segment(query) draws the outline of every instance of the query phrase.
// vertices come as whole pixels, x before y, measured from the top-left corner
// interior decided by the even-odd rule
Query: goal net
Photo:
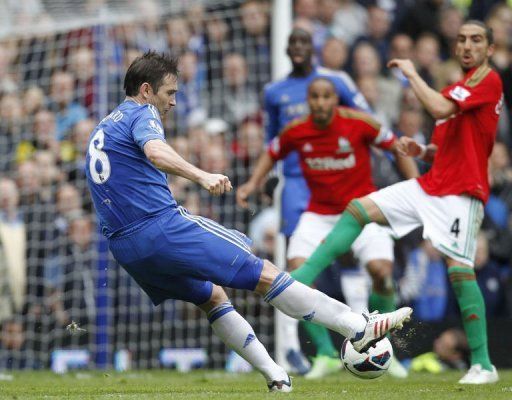
[[[125,367],[130,356],[135,369],[175,365],[185,369],[199,365],[217,368],[225,367],[227,350],[212,333],[206,319],[194,306],[178,301],[168,301],[157,308],[110,256],[105,242],[97,228],[90,198],[85,185],[83,168],[87,139],[94,125],[124,99],[122,84],[126,68],[134,58],[149,49],[180,55],[180,89],[175,110],[164,122],[169,142],[189,161],[208,171],[227,173],[235,186],[245,181],[264,144],[260,95],[263,85],[270,80],[269,4],[265,2],[219,1],[99,0],[79,1],[0,1],[0,323],[1,327],[0,368],[49,368],[64,372],[69,367]],[[268,206],[268,198],[254,199],[249,212],[236,207],[233,193],[216,199],[183,179],[169,178],[174,197],[191,212],[209,217],[229,227],[254,234],[256,254],[270,256],[277,227],[275,218],[262,218],[249,229],[253,214]],[[250,293],[231,291],[230,295],[237,310],[248,319],[267,348],[272,349],[273,314],[269,306]]]

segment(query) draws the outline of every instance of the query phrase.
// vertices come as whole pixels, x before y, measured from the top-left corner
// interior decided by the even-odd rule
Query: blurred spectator
[[[82,200],[80,193],[76,187],[69,183],[65,183],[56,190],[56,212],[54,224],[57,238],[60,237],[64,237],[68,230],[70,220],[78,215],[80,215],[82,211]]]
[[[14,79],[12,78],[10,69],[10,65],[13,60],[12,55],[7,45],[0,43],[0,93],[9,93],[13,92],[17,90],[17,86]]]
[[[345,69],[348,57],[348,48],[346,44],[343,40],[332,37],[326,40],[322,48],[321,53],[322,66],[329,69],[336,70],[341,70]]]
[[[50,106],[55,113],[56,128],[56,139],[60,141],[68,137],[73,126],[81,120],[87,118],[87,113],[86,109],[75,101],[75,84],[73,74],[62,71],[56,71],[51,78],[50,97],[51,101]]]
[[[375,78],[377,82],[379,95],[375,100],[377,101],[376,108],[386,115],[386,120],[393,123],[397,120],[400,107],[400,103],[402,92],[402,87],[398,80],[393,77],[386,77],[380,74],[381,64],[375,47],[369,43],[362,42],[354,49],[353,56],[353,62],[352,67],[354,75],[358,81],[368,77]]]
[[[167,43],[168,47],[174,55],[181,55],[185,53],[189,48],[189,43],[191,38],[191,34],[188,22],[185,18],[181,17],[173,17],[167,21]]]
[[[387,107],[385,107],[385,102],[379,89],[379,85],[378,78],[374,76],[366,76],[357,80],[357,85],[359,89],[367,101],[371,108],[373,112],[374,116],[378,121],[386,126],[391,126],[391,119],[394,116],[387,114]]]
[[[359,43],[364,42],[368,42],[372,44],[377,51],[382,66],[385,66],[389,48],[389,37],[391,25],[391,17],[388,11],[376,5],[368,7],[368,17],[367,21],[366,32],[357,38],[354,44],[354,48]]]
[[[217,96],[222,87],[222,63],[224,58],[231,50],[231,44],[229,40],[229,27],[225,20],[217,13],[211,13],[205,22],[206,26],[205,48],[206,48],[204,61],[205,65],[203,68],[207,70],[208,85],[208,95],[210,99],[210,103],[218,100]]]
[[[412,40],[409,35],[398,33],[393,36],[390,42],[389,50],[387,60],[388,63],[391,60],[396,58],[401,59],[412,59],[413,57],[414,42]],[[403,87],[409,86],[408,80],[399,68],[394,67],[390,69],[386,68],[386,73],[391,76],[395,78],[400,82]]]
[[[29,140],[20,141],[16,150],[16,161],[21,162],[31,158],[35,151],[40,150],[47,150],[53,153],[56,157],[60,157],[60,145],[56,138],[56,123],[55,114],[49,110],[42,109],[35,114],[33,121],[33,132]]]
[[[505,296],[505,283],[501,267],[489,258],[489,244],[486,236],[483,232],[479,232],[477,239],[477,246],[474,266],[478,284],[481,289],[485,304],[487,318],[500,315],[504,314]]]
[[[257,0],[245,0],[240,7],[240,12],[243,30],[241,40],[234,42],[235,46],[234,50],[244,56],[248,67],[248,84],[259,94],[266,83],[270,81],[270,58],[269,27],[268,4]]]
[[[44,108],[46,103],[46,99],[43,90],[39,87],[34,85],[27,88],[23,95],[23,109],[25,116],[32,117],[36,113]]]
[[[455,46],[459,30],[464,20],[464,15],[458,8],[451,6],[446,6],[441,11],[439,25],[440,32],[441,58],[444,60],[454,57]]]
[[[1,303],[0,310],[0,322],[14,312],[21,312],[25,303],[26,277],[26,230],[19,207],[19,193],[15,183],[12,179],[0,177],[0,265],[0,287],[4,287],[4,291],[0,290]]]
[[[204,83],[200,74],[197,57],[195,53],[187,51],[179,58],[180,86],[176,96],[177,100],[177,106],[173,112],[177,120],[176,125],[179,132],[186,130],[191,113],[195,111],[203,109],[203,85]]]
[[[76,94],[75,97],[81,105],[85,107],[90,115],[94,114],[96,110],[93,109],[94,103],[95,88],[94,85],[96,71],[95,70],[95,63],[94,54],[92,50],[86,47],[81,47],[75,50],[74,50],[70,57],[70,70],[76,78],[75,87]]]
[[[434,77],[436,74],[436,70],[439,66],[440,60],[440,53],[439,42],[436,36],[430,33],[426,33],[419,36],[415,44],[415,59],[417,67],[417,70],[421,77],[426,81],[429,86],[434,86]]]
[[[350,46],[351,46],[357,38],[365,33],[365,29],[367,25],[368,14],[366,9],[355,1],[351,0],[338,0],[338,5],[335,12],[333,20],[329,28],[332,35],[341,39]],[[334,6],[330,5],[326,8],[334,9]]]
[[[93,319],[95,312],[94,298],[92,290],[94,286],[92,276],[94,257],[93,226],[91,218],[86,215],[77,214],[70,219],[68,229],[69,239],[67,244],[62,251],[47,259],[44,266],[44,278],[48,293],[45,303],[51,312],[53,317],[60,326],[65,326],[73,320],[83,326]]]
[[[429,241],[424,241],[421,246],[409,252],[403,277],[398,281],[399,293],[402,302],[406,304],[412,304],[415,310],[416,318],[425,321],[434,321],[444,319],[447,302],[448,291],[446,267],[439,252],[432,245]]]
[[[223,72],[224,88],[221,100],[210,105],[210,115],[219,117],[221,116],[234,128],[243,121],[252,118],[256,118],[260,107],[257,93],[254,87],[250,83],[248,66],[244,58],[241,54],[233,53],[226,56],[223,63]]]
[[[400,114],[400,115],[396,131],[395,132],[400,136],[406,136],[414,139],[417,143],[426,144],[426,140],[425,136],[422,131],[423,121],[423,114],[417,110],[411,109],[403,109]]]
[[[137,16],[142,19],[142,22],[137,24],[137,26],[134,32],[134,43],[137,48],[143,52],[151,49],[160,52],[168,51],[169,47],[174,50],[170,43],[166,43],[166,37],[164,32],[161,28],[159,20],[161,13],[160,7],[157,1],[153,0],[146,0],[148,1],[135,2],[134,5],[137,10]]]
[[[315,57],[317,59],[321,58],[321,54],[328,31],[323,23],[319,21],[319,0],[296,0],[294,3],[294,28],[299,26],[311,33]]]
[[[433,351],[416,357],[412,361],[411,366],[411,370],[417,372],[421,372],[440,373],[445,370],[449,369],[466,370],[469,356],[469,349],[466,337],[464,332],[457,328],[450,328],[442,333],[433,343]]]
[[[0,172],[6,172],[12,170],[14,167],[14,162],[16,158],[16,148],[18,143],[24,138],[25,123],[23,112],[22,104],[18,94],[13,93],[11,94],[6,94],[2,97],[0,97]]]
[[[13,317],[2,322],[0,332],[0,370],[11,369],[18,369],[27,368],[34,369],[40,367],[36,357],[30,357],[25,353],[26,347],[26,333],[24,327],[23,320],[19,317]]]
[[[409,6],[408,10],[403,19],[399,30],[409,35],[415,40],[422,34],[427,32],[439,35],[439,21],[441,10],[445,0],[419,0],[411,3]]]

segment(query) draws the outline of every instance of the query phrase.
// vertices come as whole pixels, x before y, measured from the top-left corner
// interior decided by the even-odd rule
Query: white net
[[[232,1],[189,2],[185,1],[13,1],[0,1],[0,226],[0,323],[2,327],[0,350],[0,368],[48,368],[59,356],[58,349],[81,349],[90,351],[88,366],[111,367],[116,350],[129,350],[134,366],[142,368],[161,366],[160,351],[164,348],[202,348],[207,350],[209,367],[223,368],[227,350],[212,334],[206,319],[194,306],[171,300],[155,308],[134,282],[109,256],[102,238],[97,232],[90,198],[85,186],[83,168],[87,139],[95,124],[123,99],[122,81],[127,67],[136,56],[149,49],[171,52],[181,56],[180,92],[175,112],[165,123],[169,140],[185,158],[209,171],[227,173],[235,185],[244,181],[263,145],[260,99],[261,87],[270,80],[269,21],[267,3]],[[228,227],[247,232],[250,213],[236,208],[233,194],[215,199],[184,180],[171,179],[171,189],[176,199],[192,212],[212,218]],[[269,307],[250,293],[230,292],[234,305],[253,326],[264,344],[272,348],[272,314]],[[270,252],[273,230],[260,240],[257,252]],[[259,201],[252,205],[253,211],[262,207]],[[82,365],[76,355],[75,365]]]

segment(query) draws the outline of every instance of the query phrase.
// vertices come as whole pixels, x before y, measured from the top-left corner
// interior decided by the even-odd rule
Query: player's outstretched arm
[[[456,103],[446,98],[440,93],[429,87],[427,83],[420,77],[411,61],[407,59],[392,59],[387,65],[388,68],[398,67],[408,79],[415,94],[432,117],[436,120],[446,118],[457,112],[458,108]]]
[[[266,150],[261,155],[258,160],[255,168],[248,182],[247,182],[239,187],[236,194],[237,204],[242,207],[246,208],[248,205],[247,199],[259,186],[270,171],[274,164],[274,160],[270,156]]]
[[[197,183],[214,195],[219,195],[232,190],[232,186],[228,177],[221,174],[212,174],[204,171],[187,162],[170,146],[161,140],[157,139],[148,141],[144,146],[144,153],[151,163],[157,168],[164,172],[183,177]]]

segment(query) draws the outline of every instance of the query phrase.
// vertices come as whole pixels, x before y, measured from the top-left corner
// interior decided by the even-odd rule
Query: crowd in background
[[[125,70],[134,58],[150,49],[180,56],[180,77],[176,108],[165,124],[169,143],[187,160],[208,171],[228,174],[235,188],[246,181],[264,145],[262,87],[271,80],[270,5],[269,1],[188,2],[182,13],[162,13],[162,1],[133,2],[138,21],[105,25],[103,30],[93,27],[21,36],[6,36],[0,39],[0,302],[0,349],[48,351],[56,339],[65,345],[68,339],[58,330],[74,320],[86,326],[95,319],[95,280],[99,239],[89,195],[84,182],[84,161],[89,135],[99,120],[124,99],[122,85]],[[475,266],[490,317],[512,315],[512,278],[510,262],[512,257],[512,167],[510,156],[512,145],[512,7],[507,2],[458,0],[359,0],[295,0],[293,24],[313,34],[315,63],[332,69],[348,71],[372,107],[377,120],[393,128],[397,135],[406,135],[424,143],[429,141],[434,121],[425,113],[401,72],[385,67],[391,58],[411,58],[424,79],[437,90],[463,77],[452,52],[460,24],[467,18],[483,19],[494,31],[495,51],[491,62],[504,81],[505,103],[489,168],[492,191],[479,239]],[[414,305],[418,319],[435,322],[459,311],[450,292],[441,255],[416,232],[399,242],[395,274],[400,303]],[[215,199],[185,179],[168,177],[173,196],[192,213],[201,214],[252,236],[255,253],[272,259],[278,223],[271,199],[276,180],[270,180],[248,211],[235,207],[234,192]],[[389,159],[376,152],[374,159],[374,176],[379,188],[401,179]],[[53,23],[51,14],[44,12],[44,2],[33,1],[40,6],[38,13],[16,8],[16,17],[26,24],[41,18],[48,27]],[[30,367],[34,357],[20,357],[26,360],[15,365]],[[124,277],[117,277],[113,284],[130,285]],[[23,334],[30,327],[33,344]],[[110,2],[96,2],[107,9]]]

